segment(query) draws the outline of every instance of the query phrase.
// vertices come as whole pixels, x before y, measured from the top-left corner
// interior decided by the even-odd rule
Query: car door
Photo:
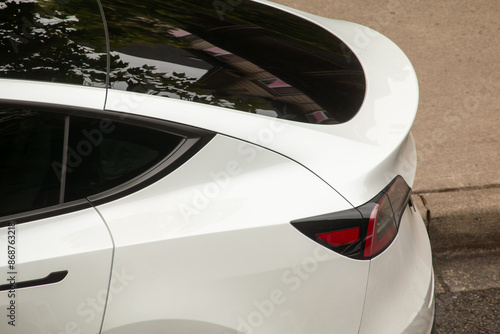
[[[67,115],[42,112],[23,106],[11,107],[0,107],[0,149],[2,156],[0,163],[0,306],[2,314],[0,325],[0,333],[99,333],[109,289],[113,244],[107,228],[100,216],[84,197],[66,200],[64,171],[69,165],[62,160],[68,138]]]
[[[18,215],[2,219],[0,226],[0,244],[2,251],[0,257],[1,284],[0,289],[0,306],[2,310],[1,333],[42,333],[46,334],[79,333],[98,333],[100,329],[107,297],[111,265],[112,243],[107,230],[98,214],[91,208],[82,203],[77,211],[51,217],[45,217],[49,212],[31,216]],[[66,209],[72,211],[78,208],[73,206]]]

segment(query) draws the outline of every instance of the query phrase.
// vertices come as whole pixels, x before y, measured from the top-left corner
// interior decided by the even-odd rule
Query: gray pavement
[[[436,274],[436,330],[437,334],[464,333],[500,333],[500,60],[500,0],[464,0],[446,1],[424,0],[348,0],[274,0],[280,3],[322,16],[355,22],[371,27],[392,39],[410,57],[419,78],[420,96],[419,112],[412,130],[417,145],[418,167],[414,190],[414,199],[429,227]]]
[[[487,289],[443,294],[438,294],[436,302],[436,330],[435,334],[496,334],[500,333],[499,325],[500,319],[500,312],[499,308],[493,306],[497,305],[500,298],[500,289]]]

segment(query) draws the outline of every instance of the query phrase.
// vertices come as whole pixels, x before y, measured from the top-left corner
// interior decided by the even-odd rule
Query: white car
[[[101,333],[106,334],[166,333],[245,334],[404,334],[431,333],[434,320],[434,283],[430,244],[425,226],[410,196],[416,168],[416,151],[410,131],[418,106],[418,83],[413,67],[400,49],[381,34],[357,24],[320,17],[265,1],[231,0],[143,0],[12,0],[0,3],[0,310],[0,333],[45,334]]]

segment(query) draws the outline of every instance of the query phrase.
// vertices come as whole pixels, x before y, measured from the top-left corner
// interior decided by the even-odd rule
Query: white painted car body
[[[104,116],[117,114],[126,121],[132,115],[186,125],[211,131],[216,135],[202,148],[182,165],[152,184],[113,200],[87,208],[16,225],[18,253],[17,281],[29,281],[62,269],[69,275],[59,283],[17,290],[16,302],[18,306],[16,327],[9,325],[6,319],[0,322],[0,333],[77,333],[134,334],[140,331],[151,333],[254,333],[258,334],[297,333],[356,333],[361,334],[430,333],[434,316],[434,285],[430,244],[422,219],[414,206],[406,206],[396,238],[385,251],[369,260],[352,259],[332,251],[306,237],[291,225],[290,221],[359,207],[373,198],[399,174],[411,188],[415,178],[416,150],[410,131],[418,106],[418,85],[413,67],[401,50],[384,36],[358,24],[322,18],[269,2],[258,2],[306,19],[328,30],[348,45],[358,58],[365,73],[366,91],[362,106],[350,121],[334,125],[305,124],[190,102],[112,89],[12,79],[0,79],[0,102],[82,108]],[[8,259],[0,254],[1,274],[8,273]],[[6,311],[11,299],[1,296],[0,307]],[[0,227],[0,241],[8,240],[8,230]]]

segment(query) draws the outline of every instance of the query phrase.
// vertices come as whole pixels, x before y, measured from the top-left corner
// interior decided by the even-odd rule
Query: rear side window
[[[129,124],[119,121],[65,115],[18,109],[2,109],[0,113],[0,151],[3,158],[0,163],[0,216],[20,213],[85,198],[125,184],[144,174],[167,157],[178,148],[183,141],[183,137],[156,129]]]
[[[0,115],[0,150],[2,158],[0,162],[0,216],[32,210],[58,204],[60,196],[60,171],[53,171],[50,164],[54,161],[61,160],[63,149],[63,140],[64,120],[61,115],[52,115],[26,110],[1,110]]]
[[[178,147],[182,140],[179,136],[147,128],[112,121],[108,119],[91,119],[71,116],[68,146],[66,191],[64,197],[66,201],[75,200],[93,195],[115,187],[140,175],[162,160]]]

